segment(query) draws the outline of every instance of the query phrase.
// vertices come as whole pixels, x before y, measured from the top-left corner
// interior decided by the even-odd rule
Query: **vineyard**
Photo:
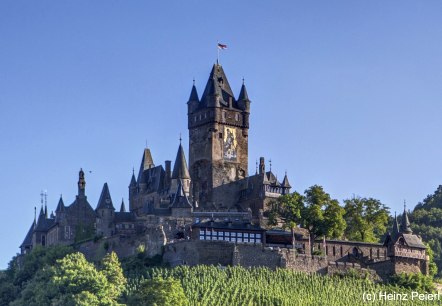
[[[126,295],[136,290],[144,279],[155,278],[173,278],[179,280],[191,305],[211,306],[220,305],[316,305],[429,305],[440,305],[439,301],[420,301],[416,298],[412,300],[411,290],[388,285],[376,284],[368,280],[353,278],[343,278],[314,275],[283,269],[274,271],[264,268],[256,268],[228,267],[224,268],[203,266],[190,267],[183,266],[172,269],[164,268],[153,268],[145,272],[144,276],[129,278]],[[378,294],[391,293],[396,294],[395,299],[387,302]],[[407,297],[408,301],[400,301],[401,297]],[[368,300],[371,294],[372,301]]]

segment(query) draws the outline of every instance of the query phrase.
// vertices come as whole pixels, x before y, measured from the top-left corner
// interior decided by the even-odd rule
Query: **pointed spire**
[[[285,174],[285,175],[283,180],[281,184],[281,187],[286,188],[291,188],[291,186],[288,180],[287,173],[286,171]]]
[[[133,167],[133,171],[129,187],[135,187],[136,185],[136,179],[134,173],[134,169]]]
[[[121,204],[120,208],[120,212],[126,212],[125,203],[124,204],[124,200],[123,198]]]
[[[240,92],[238,99],[238,101],[250,101],[248,95],[245,84],[244,85],[244,80],[243,78],[243,82]]]
[[[35,227],[37,222],[36,215],[36,208],[34,205],[34,227]]]
[[[412,232],[410,225],[409,219],[408,216],[406,209],[406,204],[404,200],[404,212],[402,217],[402,221],[400,229],[402,233],[409,234],[413,233]]]
[[[172,174],[172,179],[190,179],[190,175],[188,169],[186,160],[183,148],[181,144],[182,143],[180,143],[177,154]]]
[[[187,196],[186,196],[183,185],[181,180],[179,180],[178,183],[177,191],[175,195],[174,199],[171,205],[172,208],[192,208],[192,206],[189,201]]]
[[[393,241],[396,238],[399,233],[399,228],[397,216],[395,211],[395,216],[393,222],[393,227],[391,237],[392,235]]]
[[[60,198],[57,206],[55,211],[57,215],[61,213],[65,212],[66,209],[62,198],[62,195],[60,195]]]
[[[194,101],[199,102],[199,99],[197,91],[195,84],[195,80],[193,80],[193,84],[189,98],[188,102]]]
[[[112,201],[107,183],[105,183],[102,190],[99,201],[97,206],[97,210],[100,209],[110,209],[115,210],[114,205],[113,207]]]

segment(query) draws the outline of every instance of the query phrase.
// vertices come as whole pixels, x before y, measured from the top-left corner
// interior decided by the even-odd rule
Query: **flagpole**
[[[219,48],[220,50],[219,45],[219,41],[217,41],[217,65],[219,65]]]

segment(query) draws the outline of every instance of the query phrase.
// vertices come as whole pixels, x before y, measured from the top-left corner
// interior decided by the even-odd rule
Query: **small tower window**
[[[238,121],[239,121],[239,115],[237,112],[235,115],[235,120]]]

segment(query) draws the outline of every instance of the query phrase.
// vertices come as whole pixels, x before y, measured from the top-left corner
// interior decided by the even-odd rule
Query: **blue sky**
[[[189,96],[193,77],[200,95],[216,57],[216,40],[228,45],[220,59],[233,90],[238,96],[243,76],[253,105],[249,138],[249,169],[254,172],[256,159],[262,156],[272,159],[272,168],[281,178],[286,170],[293,188],[301,192],[313,184],[318,184],[340,201],[353,195],[378,198],[394,210],[401,211],[404,198],[413,207],[441,183],[442,163],[442,147],[440,143],[442,99],[442,2],[438,1],[140,1],[6,1],[0,1],[0,130],[1,166],[0,191],[2,196],[0,268],[4,268],[18,249],[33,219],[34,207],[40,205],[40,190],[48,190],[48,209],[54,210],[61,193],[66,205],[74,201],[79,168],[86,169],[88,201],[95,207],[103,184],[108,182],[115,206],[127,197],[132,167],[138,168],[145,143],[150,147],[156,164],[175,158],[181,132],[188,151],[186,102]]]

